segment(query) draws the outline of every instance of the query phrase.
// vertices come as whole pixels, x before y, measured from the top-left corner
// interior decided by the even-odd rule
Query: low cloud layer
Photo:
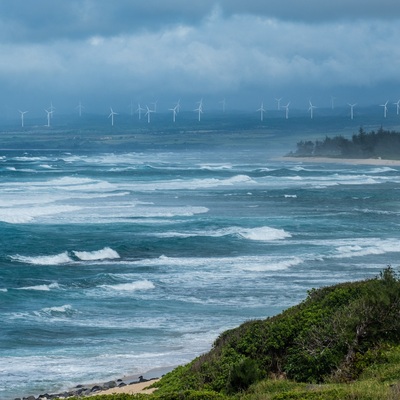
[[[276,96],[282,97],[300,107],[307,104],[310,98],[327,104],[331,95],[338,96],[343,103],[354,102],[368,104],[385,101],[387,97],[397,101],[400,94],[398,67],[400,60],[398,41],[400,34],[400,3],[393,1],[338,1],[325,4],[315,1],[244,1],[235,0],[198,2],[191,4],[184,0],[161,3],[155,0],[145,2],[122,0],[113,3],[105,0],[40,0],[33,2],[14,0],[0,3],[0,83],[3,89],[0,98],[8,107],[43,108],[51,99],[63,104],[66,109],[82,99],[92,112],[103,112],[111,103],[124,108],[129,100],[146,103],[158,98],[168,106],[179,98],[187,99],[188,104],[201,97],[209,100],[209,104],[215,104],[223,97],[229,98],[233,107],[253,108],[262,100],[273,103]]]

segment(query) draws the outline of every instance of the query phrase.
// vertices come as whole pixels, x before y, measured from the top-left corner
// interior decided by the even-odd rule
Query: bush
[[[232,366],[227,384],[227,389],[228,393],[233,393],[245,390],[251,385],[261,379],[261,372],[256,361],[250,358],[246,358],[235,364]]]

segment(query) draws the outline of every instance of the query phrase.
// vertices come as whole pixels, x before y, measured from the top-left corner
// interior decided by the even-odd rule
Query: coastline
[[[148,387],[161,379],[162,376],[171,371],[177,367],[161,367],[150,370],[142,375],[127,375],[115,380],[99,383],[79,384],[72,388],[58,393],[43,393],[36,396],[23,396],[15,399],[46,400],[61,398],[80,397],[87,398],[98,395],[125,394],[151,394],[157,389]]]
[[[319,157],[303,157],[287,156],[283,156],[275,159],[281,161],[302,162],[319,163],[338,163],[356,165],[363,165],[386,166],[400,166],[400,160],[376,159],[377,158],[371,159],[355,159],[341,158]]]

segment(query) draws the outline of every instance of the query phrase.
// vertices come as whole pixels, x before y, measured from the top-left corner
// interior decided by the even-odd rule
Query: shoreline
[[[400,160],[376,159],[377,158],[365,159],[339,158],[321,157],[303,157],[287,156],[283,156],[275,159],[281,161],[303,162],[320,163],[334,163],[356,165],[363,165],[386,166],[400,166]]]
[[[156,388],[148,388],[149,386],[158,381],[167,373],[178,367],[174,367],[161,367],[152,369],[141,375],[125,375],[121,378],[101,383],[78,384],[72,388],[56,393],[43,393],[36,396],[27,396],[17,397],[16,399],[42,400],[61,399],[67,399],[71,397],[78,397],[87,398],[98,395],[123,394],[136,394],[140,393],[145,394],[150,394],[156,390]]]

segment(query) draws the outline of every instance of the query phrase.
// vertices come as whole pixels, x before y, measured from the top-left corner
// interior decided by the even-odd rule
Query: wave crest
[[[120,255],[114,250],[109,247],[106,247],[100,250],[88,252],[86,251],[73,251],[73,254],[79,259],[83,261],[95,261],[107,259],[119,259]]]
[[[69,257],[68,252],[64,252],[56,255],[44,256],[23,256],[18,254],[14,256],[10,256],[11,259],[15,261],[29,264],[38,265],[55,265],[68,264],[74,261]]]

